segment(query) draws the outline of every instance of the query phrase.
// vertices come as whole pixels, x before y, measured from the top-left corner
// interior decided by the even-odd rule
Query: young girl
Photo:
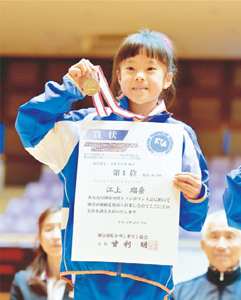
[[[159,99],[164,97],[169,102],[175,92],[174,77],[176,72],[172,50],[172,42],[163,34],[146,30],[129,36],[123,42],[114,60],[112,84],[112,90],[114,97],[119,96],[117,104],[122,111],[128,111],[135,113],[135,117],[127,117],[112,111],[107,117],[99,117],[95,108],[82,109],[78,111],[70,111],[72,103],[84,98],[83,84],[96,70],[95,66],[88,60],[84,59],[70,68],[68,74],[64,76],[62,85],[52,82],[48,82],[45,87],[45,93],[34,98],[20,108],[16,124],[16,128],[27,151],[40,161],[50,166],[63,182],[64,186],[62,237],[63,247],[63,253],[61,267],[61,277],[75,285],[75,299],[168,299],[173,289],[172,266],[123,263],[71,261],[71,254],[75,191],[78,154],[79,128],[82,120],[101,120],[124,121],[129,122],[138,120],[171,124],[181,123],[172,118],[165,108],[164,101]],[[209,175],[206,163],[199,146],[194,131],[188,126],[184,124],[182,166],[182,173],[176,174],[173,185],[181,191],[180,218],[180,227],[190,231],[200,231],[205,220],[208,208],[208,198],[209,194],[208,185]],[[154,107],[156,114],[153,116]]]
[[[59,279],[59,270],[62,252],[61,235],[60,225],[61,223],[61,207],[57,206],[52,206],[41,214],[38,221],[39,233],[38,235],[39,245],[36,252],[36,257],[27,270],[16,273],[12,285],[10,292],[10,299],[13,300],[45,299],[58,300],[71,300],[71,292],[73,295],[73,288],[67,283]]]

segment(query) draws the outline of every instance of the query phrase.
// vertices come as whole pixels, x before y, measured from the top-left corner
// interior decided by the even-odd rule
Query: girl
[[[172,266],[148,265],[123,263],[71,261],[71,253],[76,176],[78,156],[79,127],[82,120],[86,119],[91,120],[134,121],[139,120],[172,124],[179,123],[165,110],[164,100],[158,100],[163,96],[168,103],[175,93],[174,80],[176,71],[173,57],[171,41],[163,34],[147,30],[128,36],[120,47],[114,60],[112,84],[112,91],[114,96],[118,96],[118,106],[122,112],[135,113],[134,117],[125,117],[114,110],[107,116],[99,117],[95,108],[82,109],[78,111],[72,111],[66,114],[71,108],[73,102],[83,98],[85,94],[82,88],[84,83],[96,70],[95,66],[88,60],[84,59],[70,68],[68,74],[64,76],[62,85],[52,82],[48,82],[45,87],[45,93],[34,98],[20,108],[16,124],[16,128],[26,149],[36,158],[51,167],[58,174],[64,185],[63,216],[62,232],[63,252],[61,267],[61,277],[75,285],[75,299],[146,299],[168,299],[173,289],[172,272]],[[174,186],[181,191],[180,218],[180,227],[190,231],[200,231],[207,215],[209,190],[207,186],[209,178],[206,162],[199,147],[194,131],[188,126],[184,124],[182,168],[182,172],[175,175]]]
[[[61,220],[61,207],[57,206],[54,206],[49,208],[41,214],[38,221],[39,233],[38,235],[39,245],[36,252],[37,254],[35,259],[26,271],[21,271],[15,274],[15,275],[10,292],[10,300],[21,299],[25,300],[34,299],[65,300],[70,299],[69,294],[71,295],[72,287],[67,283],[59,279],[59,270],[61,259],[62,250],[61,239],[61,232],[60,228]]]

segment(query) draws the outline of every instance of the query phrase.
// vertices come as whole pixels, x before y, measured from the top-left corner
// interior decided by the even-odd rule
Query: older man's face
[[[201,240],[201,245],[202,249],[205,253],[211,265],[221,272],[224,272],[238,263],[241,255],[241,238],[240,234],[237,229],[228,226],[225,220],[221,219],[217,220],[213,220],[209,225],[206,236]]]

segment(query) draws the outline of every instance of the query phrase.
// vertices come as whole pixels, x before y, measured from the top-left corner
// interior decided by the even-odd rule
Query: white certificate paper
[[[173,187],[174,174],[181,172],[183,140],[183,125],[143,122],[93,121],[83,121],[81,127],[81,134],[79,144],[79,156],[74,213],[74,222],[72,252],[72,261],[101,261],[150,264],[173,265],[177,262],[180,192]]]

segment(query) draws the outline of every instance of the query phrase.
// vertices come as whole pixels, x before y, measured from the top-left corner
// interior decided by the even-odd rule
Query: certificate
[[[74,221],[72,251],[72,261],[95,261],[171,265],[175,264],[177,259],[180,197],[180,191],[173,187],[173,180],[176,173],[181,172],[183,140],[183,125],[143,122],[93,121],[83,121],[81,125],[81,131],[79,143],[79,155],[74,212]]]

